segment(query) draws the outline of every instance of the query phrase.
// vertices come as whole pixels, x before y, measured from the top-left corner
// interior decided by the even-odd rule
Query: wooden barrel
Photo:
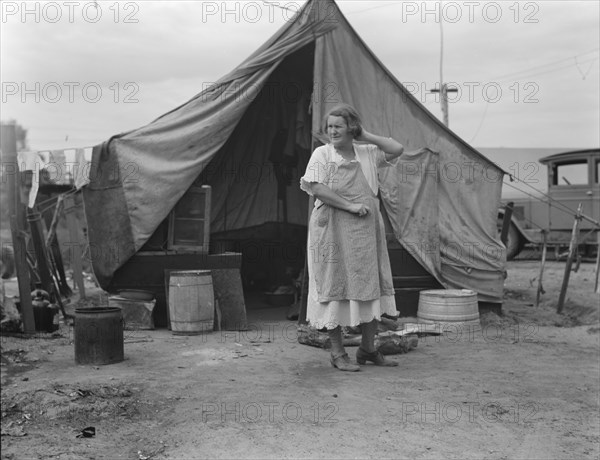
[[[170,273],[168,301],[171,329],[174,335],[196,335],[208,331],[212,331],[214,326],[214,295],[211,270],[188,270],[186,271],[174,271]]]
[[[120,308],[114,307],[94,307],[92,308],[75,308],[74,335],[75,361],[78,364],[109,364],[124,361],[124,345],[122,312]]]
[[[447,324],[451,324],[457,326],[463,326],[480,328],[480,324],[477,295],[474,291],[463,289],[459,290],[447,289],[437,289],[435,290],[425,290],[420,292],[417,316],[420,322],[425,323],[437,323],[442,327]]]

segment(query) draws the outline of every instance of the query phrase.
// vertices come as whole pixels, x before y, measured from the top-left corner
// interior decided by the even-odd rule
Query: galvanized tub
[[[449,325],[456,327],[472,328],[479,331],[481,328],[476,291],[464,289],[440,289],[438,290],[425,290],[420,292],[417,316],[420,323],[433,324],[437,324],[442,328]]]

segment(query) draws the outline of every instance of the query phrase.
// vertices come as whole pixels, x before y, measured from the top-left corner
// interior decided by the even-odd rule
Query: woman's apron
[[[337,165],[331,186],[332,190],[349,201],[362,203],[369,207],[369,213],[362,217],[352,213],[324,204],[313,210],[309,225],[310,238],[308,250],[311,252],[313,280],[315,284],[319,302],[327,302],[335,300],[351,300],[368,301],[378,299],[383,295],[394,296],[394,291],[389,258],[385,241],[385,231],[382,217],[379,208],[379,201],[369,185],[358,160]]]

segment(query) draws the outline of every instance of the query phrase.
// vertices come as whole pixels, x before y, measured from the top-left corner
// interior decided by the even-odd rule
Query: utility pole
[[[435,93],[440,92],[440,98],[441,108],[443,119],[445,126],[449,127],[448,106],[448,98],[447,96],[448,92],[456,92],[459,90],[456,88],[450,88],[444,83],[443,76],[443,18],[444,17],[440,16],[440,70],[439,89],[433,89],[429,92]]]
[[[445,84],[441,84],[441,90],[436,88],[429,91],[435,93],[440,92],[441,96],[441,100],[440,100],[443,117],[443,121],[445,126],[449,127],[448,110],[448,103],[447,92],[458,92],[457,88],[450,88]]]

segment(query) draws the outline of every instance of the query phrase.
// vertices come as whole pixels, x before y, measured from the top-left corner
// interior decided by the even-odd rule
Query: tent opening
[[[299,189],[299,178],[303,175],[312,150],[311,139],[311,101],[313,85],[314,42],[285,58],[274,71],[262,89],[256,94],[240,95],[240,97],[255,97],[235,129],[232,135],[197,179],[195,183],[212,185],[211,253],[230,251],[242,253],[242,281],[247,303],[251,308],[254,298],[258,300],[265,291],[271,292],[279,286],[290,285],[304,267],[308,212],[308,196]]]

